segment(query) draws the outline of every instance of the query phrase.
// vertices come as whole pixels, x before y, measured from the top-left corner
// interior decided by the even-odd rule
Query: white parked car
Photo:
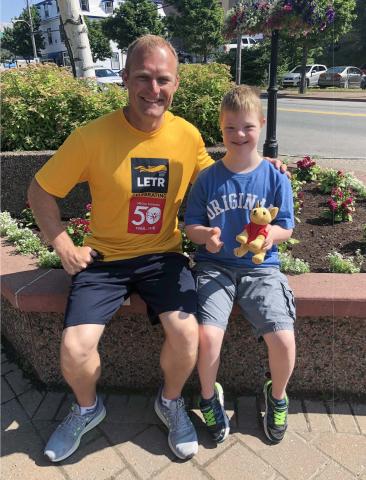
[[[109,84],[116,84],[122,86],[123,82],[121,76],[117,73],[119,72],[114,72],[112,69],[100,67],[96,67],[95,70],[96,80],[98,85],[103,87],[104,85]]]
[[[242,36],[242,48],[251,48],[257,45],[257,40],[252,37],[248,36]],[[229,52],[230,50],[235,49],[236,51],[237,45],[237,39],[235,38],[231,40],[229,44],[224,45],[224,50],[225,52]]]
[[[318,64],[313,64],[309,65],[306,65],[306,86],[308,87],[313,86],[317,86],[319,77],[321,73],[325,72],[328,68],[324,65]],[[301,76],[301,66],[299,65],[293,69],[289,72],[285,74],[282,80],[282,87],[284,88],[292,86],[299,87]]]

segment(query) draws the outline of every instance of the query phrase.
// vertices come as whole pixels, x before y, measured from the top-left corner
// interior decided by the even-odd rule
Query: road
[[[291,99],[279,98],[277,102],[278,111],[277,116],[277,139],[279,146],[279,154],[300,156],[308,154],[328,158],[343,158],[366,159],[366,102],[358,102],[300,99]],[[266,134],[266,127],[264,127],[259,145],[263,145]],[[266,109],[266,99],[262,104]]]

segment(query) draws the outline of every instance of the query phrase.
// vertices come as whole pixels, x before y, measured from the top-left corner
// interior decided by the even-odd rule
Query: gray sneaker
[[[172,401],[169,408],[163,405],[161,399],[161,393],[162,389],[160,389],[155,401],[154,408],[156,413],[160,419],[167,427],[169,431],[168,438],[168,444],[175,455],[179,458],[185,460],[194,456],[198,451],[198,446],[197,435],[194,427],[186,412],[183,398],[181,397]]]
[[[94,411],[88,414],[82,415],[80,413],[80,408],[75,402],[71,407],[70,412],[58,426],[49,439],[45,448],[44,453],[52,462],[58,462],[70,456],[79,446],[82,435],[84,434],[96,426],[103,420],[106,415],[106,411],[102,401],[98,396],[97,405]]]

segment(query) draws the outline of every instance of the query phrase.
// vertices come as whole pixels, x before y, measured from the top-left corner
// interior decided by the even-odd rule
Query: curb
[[[346,98],[340,97],[318,96],[311,96],[291,94],[286,94],[278,93],[276,98],[302,99],[311,100],[339,101],[356,102],[362,102],[366,103],[366,92],[365,94],[365,98]],[[268,94],[266,93],[261,93],[261,97],[262,99],[266,99],[268,98]]]

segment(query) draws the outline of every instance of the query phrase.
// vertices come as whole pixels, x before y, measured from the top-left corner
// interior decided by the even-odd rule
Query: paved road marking
[[[366,117],[366,113],[358,113],[340,112],[324,111],[305,109],[300,109],[282,108],[278,108],[279,111],[292,112],[311,113],[327,115],[349,116],[358,117]]]

